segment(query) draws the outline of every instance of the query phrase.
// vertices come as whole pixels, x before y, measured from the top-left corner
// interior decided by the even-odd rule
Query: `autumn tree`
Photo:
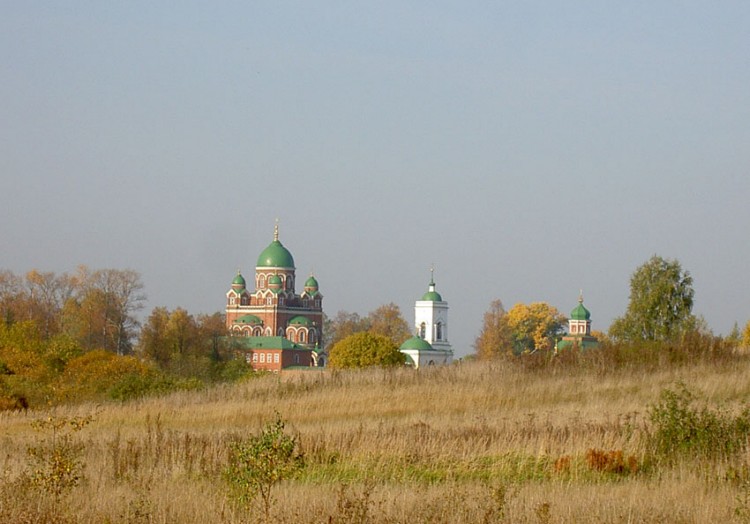
[[[372,366],[390,367],[401,365],[405,362],[405,355],[399,351],[398,346],[388,337],[368,332],[358,332],[339,341],[330,349],[329,363],[332,368],[360,368]]]
[[[381,306],[368,314],[369,327],[368,332],[385,336],[391,340],[397,345],[399,345],[411,336],[409,325],[403,317],[399,306],[394,303],[390,303]]]
[[[154,308],[142,327],[139,338],[138,351],[142,356],[154,361],[162,368],[168,366],[172,359],[171,347],[167,335],[167,328],[169,321],[170,314],[166,307],[157,307]]]
[[[2,315],[2,321],[8,325],[19,319],[19,314],[20,305],[19,302],[19,297],[21,293],[22,285],[22,279],[9,270],[2,270],[0,273],[0,312]]]
[[[474,344],[474,348],[478,358],[487,360],[509,352],[512,347],[512,339],[510,329],[506,319],[507,314],[500,300],[494,300],[490,305],[490,307],[484,316],[482,329]]]
[[[741,337],[742,342],[741,343],[742,347],[747,348],[745,349],[750,349],[750,321],[748,321],[744,327]]]
[[[145,357],[155,361],[161,368],[187,375],[202,374],[206,373],[212,364],[220,361],[223,350],[223,338],[226,333],[223,316],[219,314],[195,317],[182,308],[177,308],[171,312],[163,307],[156,307],[146,320],[141,331],[138,347],[138,352]]]
[[[36,324],[41,333],[45,337],[53,336],[59,333],[61,328],[60,322],[61,312],[65,303],[74,292],[74,282],[67,274],[57,275],[52,272],[43,272],[33,269],[21,277],[7,270],[0,272],[0,312],[5,323],[32,321]]]
[[[74,278],[76,289],[75,293],[65,304],[63,315],[64,328],[83,344],[87,349],[102,348],[122,355],[131,353],[132,343],[139,325],[136,314],[143,306],[145,299],[142,282],[138,273],[132,270],[105,269],[92,271],[85,266],[80,266]]]
[[[370,326],[370,321],[368,317],[362,318],[358,313],[343,311],[339,311],[334,318],[325,317],[324,322],[325,344],[326,348],[330,350],[339,341],[356,333],[368,331]]]
[[[700,324],[692,312],[694,292],[693,280],[689,273],[683,270],[678,260],[667,260],[655,255],[651,259],[635,270],[630,281],[630,300],[625,315],[616,319],[611,326],[609,332],[614,339],[625,341],[670,341],[696,328]]]
[[[491,303],[489,310],[484,315],[482,331],[475,341],[474,347],[478,357],[482,359],[489,359],[500,355],[512,353],[518,354],[552,349],[557,335],[562,331],[566,319],[557,309],[544,302],[539,302],[528,304],[519,303],[506,312],[500,300],[496,300]]]
[[[508,311],[506,319],[510,330],[513,342],[514,353],[524,353],[545,350],[551,350],[554,346],[556,336],[562,332],[566,319],[557,309],[544,302],[537,302],[526,305],[521,303],[515,305]]]
[[[227,331],[224,314],[218,313],[200,315],[196,318],[198,326],[200,339],[202,344],[210,349],[209,354],[212,361],[217,362],[225,358],[226,347],[225,338]]]

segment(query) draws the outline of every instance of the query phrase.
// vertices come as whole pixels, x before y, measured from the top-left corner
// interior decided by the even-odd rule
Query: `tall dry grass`
[[[551,361],[509,360],[418,370],[378,370],[296,373],[262,377],[239,384],[119,404],[63,406],[51,412],[0,412],[0,471],[4,472],[0,497],[0,522],[252,522],[256,518],[233,507],[221,474],[228,461],[228,442],[258,431],[279,412],[290,431],[298,435],[308,463],[301,476],[280,486],[273,515],[280,522],[750,522],[750,467],[747,452],[711,461],[688,457],[671,464],[656,462],[648,453],[649,408],[659,401],[661,391],[682,381],[704,402],[738,412],[750,396],[750,360],[744,357],[683,359],[658,366],[621,364],[586,356]],[[59,418],[94,415],[94,422],[79,433],[84,445],[85,480],[59,500],[29,487],[23,478],[29,463],[25,450],[41,437],[30,422],[48,414]],[[619,455],[628,468],[607,467]],[[590,456],[597,456],[604,466],[595,466]]]

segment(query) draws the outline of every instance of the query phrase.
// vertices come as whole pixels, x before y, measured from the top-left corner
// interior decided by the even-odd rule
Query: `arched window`
[[[300,358],[299,354],[295,354],[294,357],[294,362],[295,364],[299,364],[300,362]]]
[[[262,334],[262,330],[260,327],[256,327],[253,332],[254,336],[261,336]]]
[[[305,341],[305,333],[303,329],[299,334],[299,342],[304,343]]]
[[[311,330],[309,333],[309,341],[311,344],[315,342],[316,337],[316,333],[315,330]]]
[[[426,333],[426,325],[423,321],[420,325],[419,330],[419,334],[420,338],[425,339]]]
[[[435,329],[436,334],[435,339],[438,340],[442,340],[443,336],[442,322],[438,322],[436,325],[436,331]]]
[[[277,331],[278,336],[284,336],[284,332],[283,328],[279,327]]]
[[[261,289],[265,288],[265,275],[261,274],[259,277],[258,284],[258,288]]]
[[[267,327],[266,330],[266,336],[271,336],[272,332],[270,327]]]
[[[235,305],[235,299],[234,297],[230,297],[229,302],[230,305]]]

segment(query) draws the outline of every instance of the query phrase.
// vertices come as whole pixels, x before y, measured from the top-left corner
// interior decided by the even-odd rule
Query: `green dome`
[[[291,253],[282,245],[280,241],[276,239],[263,250],[259,256],[257,262],[257,267],[269,267],[290,268],[294,268],[294,260]]]
[[[280,276],[278,275],[273,275],[268,278],[268,285],[269,287],[274,286],[281,286],[282,284],[282,280]]]
[[[435,291],[428,291],[423,295],[421,300],[424,301],[428,301],[441,302],[442,298],[440,294]]]
[[[317,289],[319,287],[318,282],[315,278],[314,276],[310,276],[306,281],[304,285],[305,288],[313,288]]]
[[[428,286],[428,291],[422,296],[421,300],[423,301],[442,302],[443,300],[440,294],[435,290],[435,285],[434,280],[432,277]]]
[[[246,285],[246,282],[244,278],[241,274],[242,273],[238,272],[236,277],[233,279],[232,284],[234,286],[240,286],[244,289]]]
[[[591,316],[590,312],[584,307],[582,301],[579,301],[579,303],[571,312],[570,318],[573,320],[589,320]]]
[[[308,326],[313,324],[312,323],[307,317],[301,316],[295,316],[289,321],[289,325],[304,325]]]
[[[233,321],[233,324],[240,324],[261,325],[263,321],[258,317],[252,314],[248,314],[238,318]]]
[[[433,350],[432,346],[425,340],[415,335],[407,340],[400,346],[399,350]]]

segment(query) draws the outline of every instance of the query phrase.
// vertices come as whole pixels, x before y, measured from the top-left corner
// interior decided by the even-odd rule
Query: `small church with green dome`
[[[255,271],[254,291],[249,291],[246,280],[239,271],[232,282],[230,290],[226,294],[226,325],[233,338],[234,347],[245,354],[247,360],[255,370],[279,371],[284,368],[295,367],[325,366],[326,356],[322,351],[323,321],[322,296],[316,278],[312,275],[305,281],[301,294],[295,292],[296,267],[292,254],[279,240],[278,224],[275,226],[273,240],[258,256]]]
[[[592,349],[598,347],[598,339],[591,334],[591,313],[583,304],[583,295],[581,292],[578,304],[571,312],[568,324],[568,334],[562,337],[557,343],[555,347],[556,351],[573,348],[582,349]]]

